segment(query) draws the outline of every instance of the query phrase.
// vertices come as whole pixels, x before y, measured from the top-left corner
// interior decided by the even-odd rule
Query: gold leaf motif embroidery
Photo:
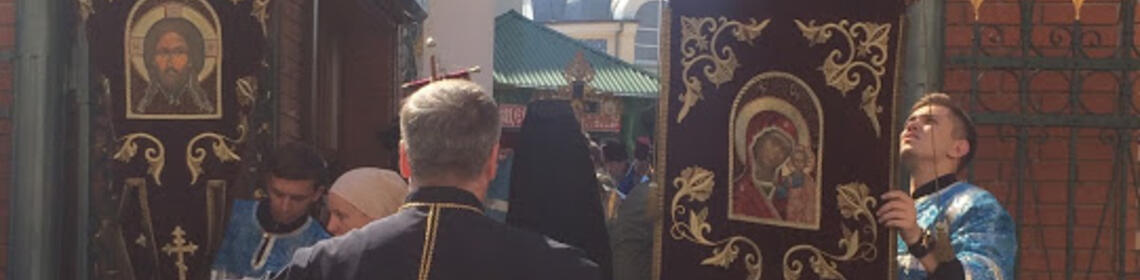
[[[240,156],[233,152],[235,148],[231,147],[229,143],[235,143],[239,141],[232,139],[216,133],[207,132],[197,135],[188,142],[186,149],[187,166],[191,175],[191,180],[190,184],[195,184],[201,175],[205,173],[202,164],[205,160],[207,153],[204,148],[194,148],[199,141],[207,139],[211,139],[215,141],[212,147],[213,154],[222,162],[231,162],[241,160]]]
[[[241,78],[236,81],[236,88],[238,93],[237,98],[239,105],[246,107],[252,106],[256,100],[255,96],[258,86],[256,78],[251,76],[248,76]]]
[[[728,246],[720,248],[714,248],[713,252],[713,256],[705,259],[700,264],[704,265],[708,265],[717,266],[726,269],[730,266],[732,262],[736,259],[739,252],[739,248],[735,246]]]
[[[152,135],[145,133],[133,133],[121,137],[117,142],[123,143],[118,150],[112,157],[114,159],[124,163],[130,162],[137,154],[138,150],[138,146],[135,141],[140,139],[149,141],[155,146],[144,150],[144,157],[148,164],[147,174],[151,175],[157,185],[162,185],[160,177],[165,163],[165,148],[162,142],[157,138]]]
[[[94,4],[90,0],[77,0],[77,3],[79,10],[78,14],[80,15],[81,21],[85,23],[91,15],[95,14]]]
[[[686,240],[700,245],[712,247],[712,255],[702,260],[700,264],[728,269],[741,255],[742,248],[749,249],[747,253],[743,254],[744,266],[749,275],[748,279],[758,280],[763,272],[761,264],[762,258],[761,251],[754,241],[741,236],[734,236],[714,242],[708,239],[705,235],[712,232],[712,225],[707,222],[709,210],[698,204],[699,210],[691,209],[681,202],[696,203],[703,203],[711,197],[715,183],[715,173],[700,167],[690,167],[682,170],[680,176],[674,179],[673,186],[679,189],[672,201],[671,212],[673,219],[673,224],[669,231],[674,240]],[[687,220],[681,220],[688,216]]]
[[[251,15],[260,23],[262,32],[264,37],[268,38],[268,31],[267,22],[269,18],[268,10],[269,6],[271,0],[252,0],[252,8]]]
[[[796,26],[800,29],[803,36],[809,41],[811,46],[825,43],[832,39],[834,32],[838,32],[847,44],[847,53],[840,49],[832,50],[820,68],[828,85],[838,90],[845,97],[852,91],[863,84],[864,74],[869,74],[870,83],[863,88],[860,105],[871,123],[877,137],[882,137],[882,129],[878,116],[884,110],[876,102],[881,91],[886,70],[885,64],[889,53],[888,47],[889,35],[892,25],[866,22],[860,22],[852,23],[846,20],[842,20],[837,23],[827,23],[819,26],[813,21],[803,22],[795,19]]]
[[[784,267],[784,279],[800,279],[804,268],[802,258],[792,258],[801,253],[809,254],[808,261],[813,273],[817,275],[819,279],[847,279],[837,269],[837,262],[847,262],[857,260],[861,260],[869,262],[877,258],[877,250],[875,246],[878,225],[870,211],[877,203],[876,199],[869,194],[869,189],[864,183],[850,183],[837,186],[837,200],[841,214],[846,218],[863,223],[863,230],[855,231],[849,229],[846,225],[842,225],[843,237],[837,243],[838,247],[842,250],[842,254],[834,254],[823,251],[814,246],[805,244],[793,246],[785,252],[783,261]],[[865,234],[869,236],[870,241],[861,242],[860,234]]]
[[[846,279],[842,274],[838,272],[836,263],[817,256],[812,256],[810,260],[813,271],[818,275],[820,279]]]
[[[696,243],[707,245],[713,245],[714,243],[708,240],[704,235],[707,232],[711,232],[711,226],[707,222],[707,209],[703,209],[698,213],[694,213],[690,212],[688,226],[689,234]]]
[[[242,115],[236,128],[238,134],[236,138],[232,138],[213,132],[208,132],[197,135],[188,142],[186,149],[187,166],[191,175],[191,184],[195,184],[201,175],[206,174],[202,165],[208,152],[203,148],[193,148],[202,140],[211,139],[215,141],[211,146],[211,153],[222,162],[233,162],[240,161],[241,157],[235,152],[237,144],[243,144],[248,138],[250,112],[254,111],[257,100],[258,82],[254,76],[246,76],[236,80],[237,101],[245,111]]]
[[[702,74],[705,81],[717,87],[733,79],[736,70],[740,65],[732,47],[717,43],[724,31],[731,31],[734,40],[752,45],[753,41],[758,38],[769,23],[770,19],[759,21],[751,19],[746,23],[721,17],[714,19],[710,17],[701,18],[687,17],[682,17],[681,62],[683,67],[682,78],[686,91],[678,98],[682,103],[682,107],[677,117],[677,123],[681,123],[700,100],[704,98],[703,83],[697,74]],[[693,68],[699,65],[704,67]],[[700,69],[699,73],[694,71]]]
[[[706,201],[711,195],[715,182],[714,180],[715,174],[708,170],[697,167],[689,167],[681,171],[681,176],[674,180],[674,184],[689,196],[690,201],[694,200],[702,202]],[[678,197],[682,196],[679,193]]]

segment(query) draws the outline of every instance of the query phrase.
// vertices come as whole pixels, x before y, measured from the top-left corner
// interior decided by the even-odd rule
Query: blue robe
[[[260,224],[257,217],[258,201],[236,200],[233,205],[231,214],[220,249],[212,265],[211,279],[268,279],[285,267],[292,258],[293,253],[297,249],[311,245],[331,236],[317,222],[310,217],[304,217],[308,220],[300,227],[292,232],[281,234],[267,233]]]
[[[495,178],[490,182],[488,190],[485,196],[484,210],[487,216],[499,222],[505,222],[506,216],[509,209],[509,199],[511,170],[514,156],[512,155],[498,161],[498,167]]]
[[[916,198],[917,222],[922,229],[932,229],[937,220],[948,219],[948,226],[952,247],[967,279],[981,280],[998,279],[1014,279],[1014,267],[1016,263],[1017,243],[1014,223],[1003,207],[992,194],[983,189],[969,183],[957,182],[932,194]],[[927,274],[919,260],[909,254],[906,244],[901,238],[898,239],[897,256],[899,267],[899,279],[927,279]]]

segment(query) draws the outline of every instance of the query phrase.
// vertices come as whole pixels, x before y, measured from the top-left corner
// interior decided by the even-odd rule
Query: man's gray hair
[[[460,180],[469,180],[477,177],[490,157],[493,148],[499,141],[501,127],[498,108],[493,98],[475,83],[463,80],[444,80],[433,82],[422,88],[406,99],[400,112],[400,124],[402,140],[405,146],[409,164],[414,177],[421,180],[449,179]]]

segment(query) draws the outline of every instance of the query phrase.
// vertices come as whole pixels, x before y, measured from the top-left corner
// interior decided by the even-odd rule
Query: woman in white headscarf
[[[393,214],[398,210],[408,192],[407,184],[399,174],[393,171],[370,167],[363,167],[351,170],[340,176],[333,184],[329,191],[328,200],[328,206],[330,215],[327,230],[338,237],[354,229],[362,227],[371,222]]]

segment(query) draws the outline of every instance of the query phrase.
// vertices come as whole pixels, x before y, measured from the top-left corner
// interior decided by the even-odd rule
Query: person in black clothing
[[[519,135],[510,183],[510,206],[506,219],[507,224],[547,235],[554,239],[585,250],[589,258],[600,266],[604,280],[611,278],[612,255],[599,190],[599,185],[590,156],[588,140],[583,133],[570,105],[563,100],[543,100],[530,103]]]
[[[278,275],[276,279],[597,279],[601,275],[595,263],[586,259],[580,250],[534,233],[510,227],[484,216],[482,202],[489,183],[496,174],[500,123],[497,106],[490,96],[472,82],[456,80],[444,80],[429,84],[407,99],[400,112],[402,139],[400,143],[400,171],[409,178],[413,190],[399,212],[342,236],[327,240],[296,252],[290,265]]]

